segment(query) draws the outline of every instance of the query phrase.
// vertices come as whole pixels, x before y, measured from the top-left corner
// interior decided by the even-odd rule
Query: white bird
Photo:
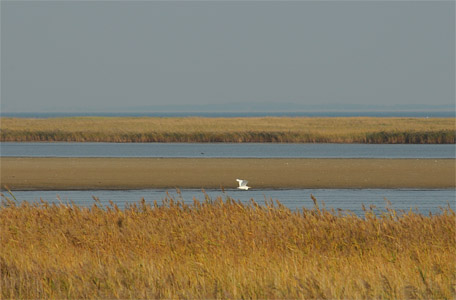
[[[246,180],[236,179],[237,182],[238,180],[239,185],[240,186],[236,188],[243,190],[247,190],[251,187],[247,186],[248,181]]]

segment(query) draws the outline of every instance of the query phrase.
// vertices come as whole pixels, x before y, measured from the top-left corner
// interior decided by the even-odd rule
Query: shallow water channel
[[[247,143],[239,144],[217,143],[0,143],[0,156],[11,157],[150,157],[233,158],[455,158],[456,145],[432,145],[348,144],[265,144]],[[261,205],[267,200],[278,200],[290,209],[313,208],[313,202],[309,195],[314,195],[320,203],[324,201],[327,208],[349,210],[357,214],[362,214],[362,203],[367,207],[374,205],[380,213],[387,205],[386,199],[392,203],[392,208],[399,210],[417,209],[424,214],[441,212],[440,207],[450,205],[454,210],[456,194],[454,189],[423,190],[411,189],[298,189],[238,191],[234,189],[223,192],[219,190],[206,190],[205,192],[213,199],[220,196],[224,199],[228,196],[248,204],[251,198]],[[31,202],[42,200],[55,203],[72,201],[79,206],[91,206],[94,202],[92,196],[98,197],[102,205],[109,205],[109,199],[122,208],[127,203],[136,203],[143,197],[149,204],[156,200],[160,203],[168,195],[178,199],[182,198],[188,204],[192,203],[194,198],[204,201],[205,195],[200,189],[183,189],[179,195],[175,190],[149,189],[145,190],[101,190],[79,191],[15,191],[14,196],[20,201],[25,200]]]
[[[242,143],[233,144],[229,143],[65,143],[29,143],[5,142],[0,144],[0,156],[19,157],[162,157],[221,158],[455,158],[456,145],[452,144],[437,145],[433,144],[304,144]]]
[[[455,211],[455,201],[456,191],[452,189],[424,190],[414,189],[295,189],[273,190],[252,190],[246,191],[234,190],[211,190],[187,189],[180,190],[147,189],[143,190],[102,190],[80,191],[17,191],[13,192],[18,201],[36,202],[42,199],[51,203],[68,203],[72,201],[79,206],[88,207],[92,206],[95,202],[92,196],[97,197],[103,206],[108,206],[110,200],[121,208],[128,204],[138,203],[143,197],[147,203],[153,204],[155,199],[160,205],[163,199],[172,197],[176,200],[183,199],[185,203],[192,204],[194,198],[204,202],[206,194],[213,200],[220,196],[225,200],[228,196],[243,203],[248,204],[252,198],[260,205],[264,205],[265,200],[278,200],[287,207],[293,210],[305,208],[311,209],[314,205],[310,195],[314,195],[318,200],[320,207],[325,203],[327,209],[336,209],[348,210],[358,215],[363,215],[362,207],[363,203],[368,208],[372,205],[376,207],[375,211],[380,214],[388,205],[387,201],[391,202],[391,208],[398,210],[418,210],[421,214],[438,213],[442,212],[440,208],[449,206]],[[12,197],[6,193],[4,194],[10,198]]]

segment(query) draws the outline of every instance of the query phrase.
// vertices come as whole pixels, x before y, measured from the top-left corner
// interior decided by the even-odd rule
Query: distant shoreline
[[[207,111],[181,112],[177,111],[145,112],[51,112],[28,112],[20,113],[16,112],[4,113],[0,113],[0,118],[52,118],[75,117],[205,117],[214,118],[237,117],[329,117],[402,117],[425,118],[452,118],[456,117],[456,112],[453,110],[442,110],[438,109],[430,110],[423,109],[411,110],[341,110],[329,111],[325,110],[295,111],[278,111],[274,112],[270,111],[239,112],[231,111],[220,112],[214,111]]]
[[[455,188],[455,159],[267,159],[167,158],[20,158],[0,157],[2,190],[6,186],[12,190],[76,190],[121,189],[174,188],[234,188],[238,185],[235,179],[239,178],[248,180],[251,187],[260,189],[269,188],[277,189],[282,188]]]

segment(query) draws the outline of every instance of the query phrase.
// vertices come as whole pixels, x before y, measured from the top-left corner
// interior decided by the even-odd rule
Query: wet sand
[[[22,158],[0,157],[1,187],[7,186],[13,190],[58,190],[113,189],[176,188],[233,188],[237,185],[236,178],[247,179],[251,188],[455,188],[455,159],[238,159],[150,158]]]

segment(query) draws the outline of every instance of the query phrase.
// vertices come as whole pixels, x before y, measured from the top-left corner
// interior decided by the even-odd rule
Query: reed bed
[[[282,117],[244,118],[204,118],[198,117],[176,118],[144,117],[137,118],[127,117],[71,117],[67,118],[32,119],[28,118],[1,118],[0,141],[29,141],[33,142],[44,141],[88,142],[229,142],[233,143],[252,142],[296,143],[431,143],[436,144],[455,143],[456,137],[456,124],[454,118],[385,118],[363,117],[331,118]]]
[[[147,204],[144,200],[121,209],[113,204],[103,208],[96,198],[92,208],[83,208],[72,204],[20,203],[3,195],[0,213],[1,246],[0,250],[1,298],[254,298],[318,298],[359,299],[364,298],[401,299],[454,299],[456,295],[456,266],[455,213],[450,207],[442,209],[441,214],[425,216],[412,211],[399,213],[390,208],[381,215],[375,214],[373,208],[365,209],[365,216],[359,217],[348,212],[329,210],[319,206],[314,197],[315,208],[291,211],[279,203],[267,200],[264,206],[252,201],[248,206],[230,198],[206,199],[187,204],[180,199],[167,198],[160,204]]]

